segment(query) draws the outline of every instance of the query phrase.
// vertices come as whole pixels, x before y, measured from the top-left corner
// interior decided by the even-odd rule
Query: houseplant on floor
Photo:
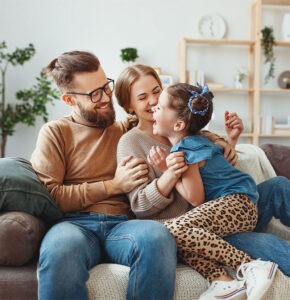
[[[15,66],[22,65],[33,57],[36,51],[34,45],[30,44],[24,48],[16,48],[13,52],[8,52],[6,43],[3,41],[0,45],[0,62],[1,80],[0,85],[1,89],[0,116],[0,127],[1,149],[1,157],[5,157],[6,147],[8,136],[12,136],[15,132],[15,128],[18,123],[22,123],[30,126],[34,125],[37,117],[42,117],[44,121],[47,121],[48,114],[46,106],[50,101],[52,104],[54,99],[58,99],[60,95],[58,90],[52,88],[52,82],[47,78],[46,73],[42,70],[39,77],[36,78],[36,83],[32,88],[18,91],[15,95],[16,100],[16,104],[12,104],[12,101],[8,102],[6,98],[6,78],[7,70],[9,65]]]

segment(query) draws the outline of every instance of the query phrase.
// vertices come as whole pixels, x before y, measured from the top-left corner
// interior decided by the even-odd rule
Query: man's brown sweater
[[[107,214],[132,216],[132,214],[126,196],[122,194],[111,196],[111,191],[110,180],[113,179],[117,167],[116,156],[116,149],[120,138],[126,130],[126,124],[121,122],[117,122],[105,129],[96,127],[91,124],[86,122],[74,112],[72,115],[46,124],[40,130],[35,150],[32,155],[31,161],[32,165],[40,179],[46,187],[56,202],[59,208],[64,212],[95,212]]]

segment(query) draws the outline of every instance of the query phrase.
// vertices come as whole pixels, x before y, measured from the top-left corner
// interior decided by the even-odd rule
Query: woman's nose
[[[158,98],[157,98],[153,95],[152,95],[149,100],[149,104],[152,106],[156,106],[158,102]]]

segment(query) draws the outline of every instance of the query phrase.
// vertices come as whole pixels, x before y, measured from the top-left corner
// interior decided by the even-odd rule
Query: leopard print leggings
[[[238,268],[242,262],[248,262],[252,260],[250,256],[244,252],[237,249],[221,238],[238,232],[252,231],[255,228],[258,217],[257,207],[245,194],[232,194],[204,203],[197,207],[178,217],[165,222],[164,223],[176,240],[179,256],[182,261],[193,268],[210,281],[216,279],[222,275],[226,275],[227,273],[223,266],[227,266],[234,270]]]

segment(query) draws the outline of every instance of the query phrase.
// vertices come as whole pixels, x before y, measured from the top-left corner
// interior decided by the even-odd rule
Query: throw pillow
[[[44,185],[40,181],[33,169],[31,164],[27,159],[16,157],[0,158],[0,211],[20,211],[29,213],[40,218],[49,223],[53,222],[60,218],[62,214],[51,197]]]
[[[21,212],[5,212],[0,214],[0,265],[16,266],[20,266],[32,260],[36,255],[38,251],[40,243],[45,232],[46,228],[45,223],[41,220],[27,213]]]
[[[264,144],[260,146],[263,149],[272,165],[275,171],[278,176],[284,176],[290,179],[290,167],[289,169],[290,161],[290,146],[281,145],[277,144],[272,144],[268,143],[270,144]]]

